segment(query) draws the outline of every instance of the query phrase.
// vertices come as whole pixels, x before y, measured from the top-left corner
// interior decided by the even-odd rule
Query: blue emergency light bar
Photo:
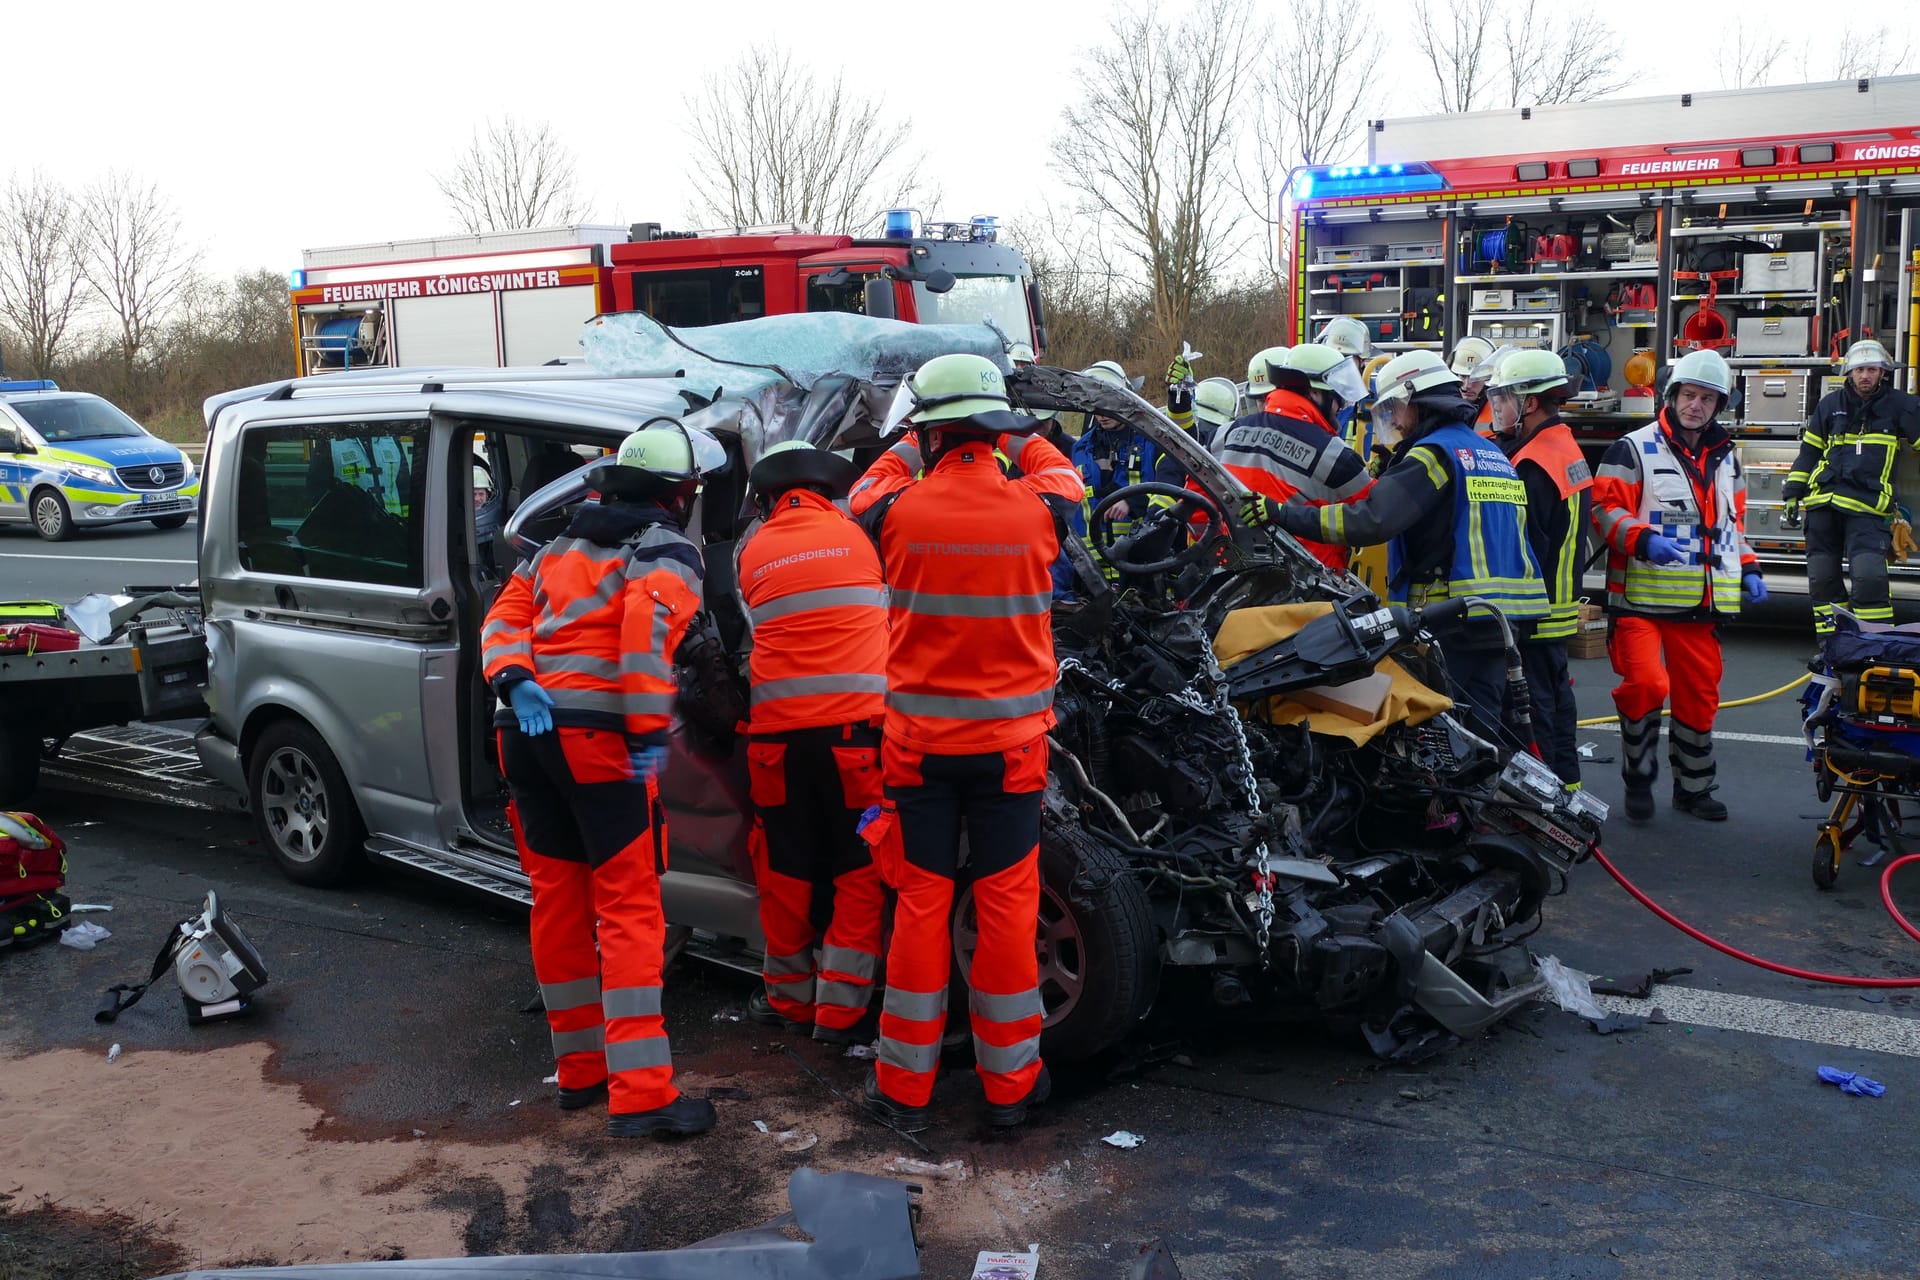
[[[288,274],[288,287],[290,292],[305,289],[307,275],[305,269],[291,269]]]
[[[1296,201],[1351,198],[1431,192],[1445,190],[1447,186],[1444,176],[1425,163],[1396,163],[1380,165],[1320,167],[1299,171],[1292,180],[1291,196]]]
[[[58,391],[59,387],[53,380],[43,379],[41,380],[0,380],[0,393],[16,392]]]
[[[890,239],[911,239],[913,210],[908,209],[893,209],[885,211],[883,237]]]

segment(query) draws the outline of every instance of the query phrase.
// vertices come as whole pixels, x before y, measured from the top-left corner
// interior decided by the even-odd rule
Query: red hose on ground
[[[1651,899],[1635,885],[1596,846],[1592,855],[1630,896],[1657,916],[1690,937],[1730,957],[1775,973],[1810,981],[1834,985],[1876,988],[1920,988],[1920,976],[1896,978],[1875,978],[1828,974],[1801,969],[1767,960],[1739,950],[1710,936],[1685,922]],[[1899,869],[1909,864],[1920,863],[1920,853],[1898,857],[1884,869],[1880,887],[1882,902],[1896,924],[1913,939],[1920,940],[1920,932],[1895,906],[1891,893],[1892,878]]]

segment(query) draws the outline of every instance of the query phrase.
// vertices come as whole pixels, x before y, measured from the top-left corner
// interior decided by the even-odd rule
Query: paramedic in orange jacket
[[[1740,611],[1742,594],[1758,603],[1768,596],[1755,556],[1744,536],[1746,484],[1733,439],[1714,419],[1729,402],[1733,381],[1727,362],[1712,350],[1699,350],[1675,362],[1657,420],[1616,441],[1604,456],[1593,486],[1593,521],[1608,550],[1609,656],[1621,682],[1613,692],[1621,723],[1626,811],[1635,822],[1652,819],[1661,708],[1672,694],[1670,754],[1674,808],[1707,821],[1725,821],[1727,806],[1714,796],[1716,772],[1712,736],[1722,670],[1718,627]]]
[[[898,898],[880,1022],[880,1059],[862,1090],[867,1106],[907,1133],[926,1128],[946,1020],[951,951],[949,932],[962,830],[967,835],[978,942],[967,977],[977,1070],[993,1126],[1016,1126],[1051,1090],[1038,1048],[1043,1015],[1035,943],[1040,885],[1038,851],[1056,668],[1050,626],[1051,568],[1076,500],[1051,490],[1046,477],[1071,466],[1051,445],[1030,437],[1017,450],[1023,479],[1010,481],[994,456],[995,440],[1030,432],[1041,424],[1010,413],[1002,376],[990,360],[958,353],[929,360],[906,384],[925,474],[866,506],[863,520],[879,545],[891,595],[887,709],[884,732],[885,803],[866,833]],[[896,466],[883,456],[868,477],[887,476]]]
[[[749,999],[748,1015],[765,1024],[809,1026],[815,1039],[850,1045],[868,1009],[879,963],[883,891],[867,845],[857,830],[862,813],[881,801],[880,726],[885,710],[887,631],[886,598],[880,560],[866,533],[836,506],[858,473],[852,462],[802,441],[786,441],[767,451],[749,472],[749,493],[765,518],[738,552],[737,577],[752,629],[748,762],[755,821],[750,839],[765,939],[762,988]]]
[[[559,1106],[573,1110],[607,1097],[611,1136],[697,1134],[714,1124],[713,1105],[677,1093],[661,1007],[664,930],[659,875],[665,868],[668,844],[658,789],[675,701],[674,655],[702,601],[703,564],[683,530],[704,473],[724,465],[724,452],[706,433],[663,419],[629,435],[596,476],[600,499],[580,506],[564,533],[512,574],[486,617],[481,636],[485,677],[507,708],[497,715],[500,764],[511,792],[510,820],[534,897],[530,926],[533,957],[558,1063]]]

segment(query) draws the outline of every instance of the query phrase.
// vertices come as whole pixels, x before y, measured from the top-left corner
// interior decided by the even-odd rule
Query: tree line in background
[[[1211,354],[1202,374],[1237,374],[1237,362],[1286,333],[1288,228],[1280,210],[1296,169],[1348,159],[1382,94],[1376,69],[1390,39],[1410,46],[1421,107],[1445,112],[1591,101],[1633,88],[1637,75],[1624,37],[1597,14],[1529,0],[1416,0],[1405,8],[1320,0],[1199,0],[1183,7],[1119,7],[1073,71],[1076,92],[1050,141],[1051,170],[1041,182],[1009,173],[1009,189],[1041,191],[1003,230],[1030,258],[1048,310],[1052,363],[1075,366],[1117,358],[1137,372],[1157,368],[1185,341]],[[161,190],[124,173],[75,190],[37,173],[14,176],[0,195],[0,351],[8,377],[44,376],[104,394],[146,421],[193,421],[206,394],[287,374],[293,353],[284,280],[271,270],[208,278]],[[707,79],[685,102],[686,166],[696,194],[688,217],[705,226],[791,224],[873,235],[885,208],[938,206],[926,155],[911,150],[911,124],[835,76],[816,76],[779,45],[761,45]],[[571,223],[589,214],[574,152],[549,124],[488,120],[436,181],[451,216],[468,232]],[[1715,31],[1711,68],[1723,88],[1898,73],[1914,60],[1911,41],[1885,28],[1794,41],[1736,18]]]

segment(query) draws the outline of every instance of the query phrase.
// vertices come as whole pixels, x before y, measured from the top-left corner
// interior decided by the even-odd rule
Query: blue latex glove
[[[635,781],[656,782],[666,766],[670,748],[662,744],[636,749],[629,755]]]
[[[508,691],[507,700],[518,720],[521,733],[534,736],[550,731],[554,726],[551,710],[554,705],[553,699],[536,681],[529,679],[514,684]]]
[[[1856,1073],[1843,1071],[1829,1066],[1821,1066],[1816,1069],[1820,1081],[1837,1085],[1842,1092],[1856,1096],[1875,1097],[1883,1096],[1886,1090],[1884,1084]]]
[[[1666,566],[1684,563],[1686,556],[1675,540],[1656,533],[1649,537],[1644,558],[1654,564]]]
[[[1765,602],[1768,598],[1768,592],[1761,574],[1757,572],[1748,572],[1742,576],[1742,584],[1747,600],[1752,603],[1758,603]]]

